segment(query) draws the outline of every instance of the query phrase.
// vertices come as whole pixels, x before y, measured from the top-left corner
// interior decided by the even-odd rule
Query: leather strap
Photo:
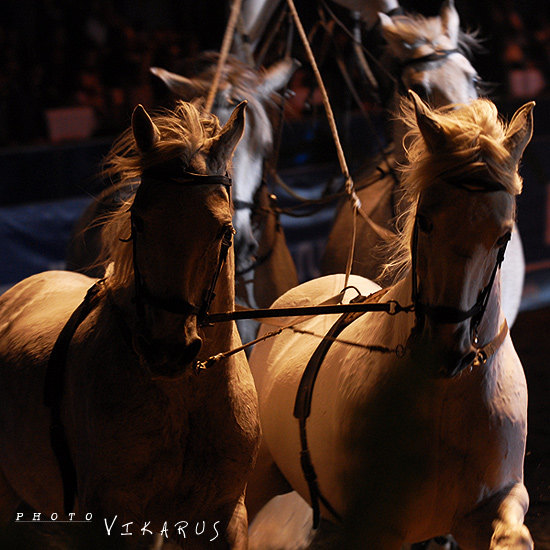
[[[484,366],[489,360],[498,350],[504,342],[509,330],[506,319],[505,319],[500,328],[499,332],[494,339],[482,347],[478,348],[476,357],[471,365],[475,367],[480,366]]]
[[[303,373],[297,392],[293,416],[299,420],[300,439],[301,445],[300,460],[303,473],[308,485],[313,513],[313,528],[315,529],[319,526],[320,518],[320,501],[335,518],[341,520],[340,515],[323,495],[320,489],[308,446],[307,437],[307,419],[310,415],[313,392],[316,379],[323,361],[336,337],[348,326],[354,321],[363,315],[365,311],[344,313],[337,319],[313,353]],[[389,289],[383,289],[366,297],[361,295],[353,299],[350,303],[361,303],[376,302],[386,294]]]
[[[52,349],[47,366],[44,389],[44,405],[49,408],[51,413],[50,430],[50,442],[59,467],[63,485],[64,508],[65,514],[69,514],[74,508],[77,491],[77,479],[75,467],[73,462],[61,417],[61,407],[64,391],[67,356],[70,343],[79,326],[99,302],[99,294],[104,281],[100,280],[89,289],[83,301],[74,311],[60,333]]]

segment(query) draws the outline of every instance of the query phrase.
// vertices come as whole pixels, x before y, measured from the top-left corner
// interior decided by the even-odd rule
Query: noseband
[[[506,249],[507,242],[499,248],[496,260],[488,284],[481,290],[475,303],[470,309],[464,310],[451,306],[435,306],[421,302],[418,286],[417,267],[417,258],[419,223],[419,217],[417,213],[413,230],[411,253],[412,285],[412,298],[416,319],[416,326],[421,327],[426,317],[438,324],[457,324],[471,318],[471,326],[475,341],[478,328],[485,312],[497,272],[503,262]],[[478,185],[467,185],[462,182],[457,182],[450,180],[445,181],[450,184],[470,192],[485,192],[506,191],[505,187],[500,183],[492,181],[481,181]]]
[[[140,270],[137,258],[137,249],[138,235],[143,229],[142,219],[137,216],[135,206],[139,201],[144,188],[157,183],[168,183],[185,187],[189,186],[210,185],[223,185],[227,189],[230,202],[232,181],[227,175],[203,175],[185,171],[181,177],[170,177],[166,176],[156,168],[144,172],[140,185],[137,190],[130,212],[131,216],[131,237],[133,248],[133,266],[135,286],[135,301],[138,318],[144,319],[145,313],[145,303],[154,307],[171,313],[185,315],[196,314],[200,325],[204,321],[215,295],[215,287],[231,246],[234,232],[233,227],[227,227],[221,237],[221,243],[217,266],[209,286],[204,291],[201,305],[193,304],[184,299],[174,298],[165,299],[154,295],[146,285]]]

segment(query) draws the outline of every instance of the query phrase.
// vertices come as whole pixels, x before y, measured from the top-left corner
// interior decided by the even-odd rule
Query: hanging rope
[[[231,12],[223,39],[217,67],[205,104],[205,109],[208,113],[211,111],[218,88],[222,72],[226,62],[233,39],[241,10],[242,0],[234,0],[232,6]]]
[[[370,218],[361,208],[361,202],[354,189],[354,184],[349,171],[340,140],[333,112],[330,103],[327,92],[306,34],[298,14],[293,0],[287,0],[290,12],[294,20],[297,30],[302,42],[322,96],[323,103],[329,125],[336,149],[340,168],[345,179],[345,190],[349,198],[353,212],[354,219],[358,214],[378,233],[381,228],[374,222]],[[352,243],[349,252],[345,276],[345,286],[347,286],[353,262],[353,255],[356,243]],[[384,234],[387,232],[383,231],[379,234]]]
[[[332,136],[334,140],[338,157],[339,164],[342,172],[346,180],[346,185],[350,192],[353,193],[353,182],[349,173],[347,164],[340,141],[333,112],[329,100],[328,95],[321,76],[305,31],[303,27],[295,6],[293,0],[287,0],[291,14],[292,14],[298,33],[301,39],[319,87],[322,96],[323,102]]]

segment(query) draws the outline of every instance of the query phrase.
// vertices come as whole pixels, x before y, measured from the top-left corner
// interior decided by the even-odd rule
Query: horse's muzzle
[[[469,333],[469,321],[457,325],[434,323],[426,320],[421,331],[413,333],[406,346],[411,350],[411,357],[415,360],[426,365],[427,371],[437,378],[454,378],[473,363],[477,355],[477,351],[472,344]]]
[[[476,351],[473,349],[465,354],[449,354],[448,357],[444,358],[438,373],[439,376],[443,378],[453,378],[459,374],[473,363],[477,355]]]
[[[202,346],[202,339],[197,336],[190,338],[184,345],[180,344],[174,344],[161,341],[149,340],[144,335],[137,335],[134,340],[134,347],[152,378],[176,379],[187,372],[195,360]]]

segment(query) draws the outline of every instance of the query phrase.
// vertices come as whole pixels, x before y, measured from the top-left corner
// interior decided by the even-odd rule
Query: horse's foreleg
[[[255,468],[249,478],[246,497],[246,504],[249,520],[251,523],[262,507],[274,497],[278,495],[293,491],[291,487],[275,463],[265,443],[262,441],[259,451]]]
[[[248,517],[243,493],[234,509],[226,531],[226,539],[230,549],[233,550],[247,550],[248,546]]]
[[[473,550],[484,549],[489,546],[490,550],[532,550],[534,546],[528,529],[523,523],[525,514],[528,508],[529,500],[527,491],[523,483],[517,483],[507,487],[491,497],[488,501],[471,513],[461,519],[453,530],[453,534],[462,550]]]

